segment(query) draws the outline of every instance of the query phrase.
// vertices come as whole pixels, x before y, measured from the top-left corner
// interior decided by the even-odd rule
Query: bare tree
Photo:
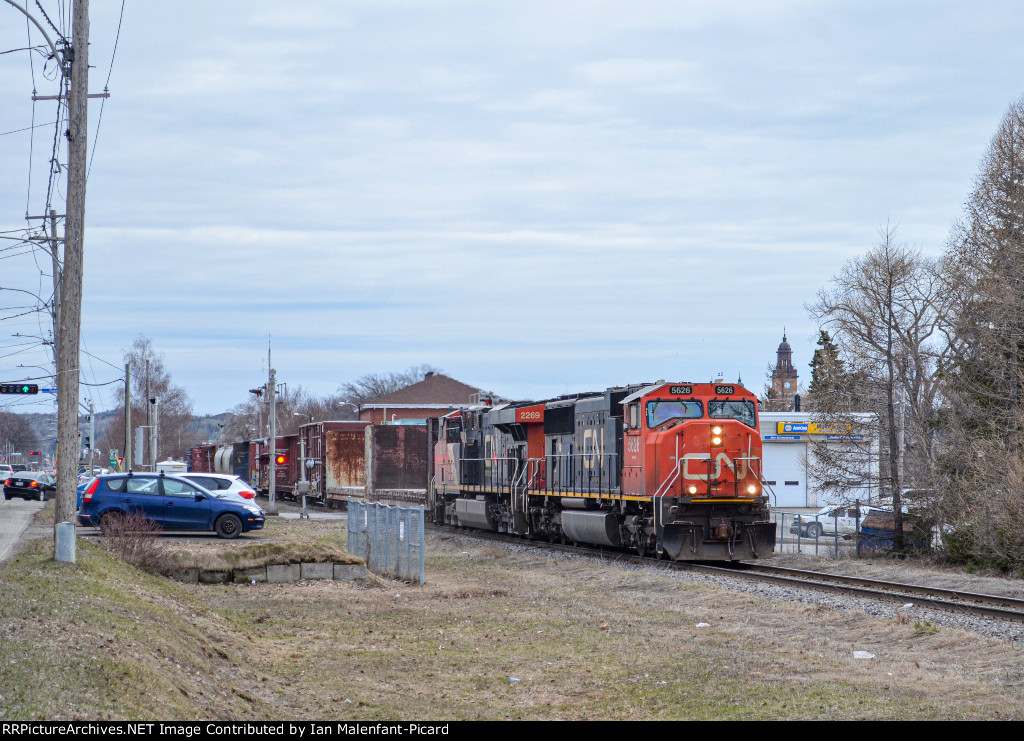
[[[849,261],[828,287],[819,291],[816,303],[807,309],[831,335],[838,349],[838,355],[855,382],[856,393],[844,401],[841,387],[819,392],[815,401],[826,422],[844,424],[835,416],[856,401],[878,414],[881,440],[880,463],[882,485],[893,498],[896,549],[903,548],[902,512],[904,487],[910,481],[917,490],[933,490],[936,472],[935,432],[940,400],[940,377],[949,364],[951,352],[943,281],[937,261],[922,256],[918,250],[896,242],[894,227],[881,228],[879,242],[865,256]],[[914,451],[913,464],[904,457],[909,449]]]
[[[13,451],[27,453],[39,449],[38,437],[31,425],[22,415],[6,412],[0,412],[0,449],[5,450],[9,448]],[[27,463],[27,454],[21,461]]]
[[[1011,105],[987,149],[961,222],[954,227],[949,242],[947,269],[950,279],[950,295],[956,298],[955,324],[958,340],[958,362],[948,377],[949,412],[943,428],[948,441],[943,459],[947,476],[943,500],[947,517],[961,525],[958,545],[966,558],[1016,569],[1024,565],[1024,529],[1021,525],[1024,508],[1024,287],[1024,98]]]
[[[414,366],[402,372],[393,372],[364,375],[354,381],[342,384],[338,391],[342,401],[358,404],[369,402],[423,380],[427,373],[439,373],[440,369],[424,364],[418,366]]]
[[[155,398],[159,400],[158,441],[160,458],[172,457],[183,459],[186,450],[195,442],[189,432],[189,426],[192,416],[192,403],[184,389],[174,384],[170,373],[166,368],[163,355],[155,351],[150,339],[140,334],[134,340],[124,355],[124,361],[130,365],[132,384],[131,396],[132,406],[132,423],[135,428],[146,425],[147,413],[152,414],[152,406],[148,399]],[[124,436],[122,423],[124,412],[124,388],[117,391],[118,402],[117,413],[101,437],[101,441],[113,448],[119,448]],[[129,445],[134,443],[130,440],[123,443]],[[138,466],[143,461],[134,461]]]

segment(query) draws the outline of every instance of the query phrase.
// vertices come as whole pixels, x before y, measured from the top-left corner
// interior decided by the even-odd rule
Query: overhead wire
[[[117,51],[123,18],[125,5],[125,0],[122,0],[117,29],[107,76],[104,86],[104,93],[108,93],[112,70]],[[86,182],[88,182],[96,150],[100,128],[102,121],[105,104],[107,97],[102,98],[93,139],[93,144],[86,175]]]

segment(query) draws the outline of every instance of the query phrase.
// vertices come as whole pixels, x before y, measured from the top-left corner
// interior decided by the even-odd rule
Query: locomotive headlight
[[[721,436],[722,432],[722,428],[720,426],[716,426],[711,429],[714,436]]]
[[[748,494],[754,495],[758,493],[758,489],[757,485],[752,484],[747,487]]]
[[[694,485],[688,486],[688,490],[689,494],[694,495],[697,493],[697,487]]]
[[[716,436],[712,438],[712,444],[716,446],[721,445],[722,443],[722,439],[720,436]]]

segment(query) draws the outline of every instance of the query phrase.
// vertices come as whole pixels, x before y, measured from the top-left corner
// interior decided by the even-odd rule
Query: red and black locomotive
[[[629,548],[678,560],[739,560],[771,555],[775,540],[775,527],[769,517],[768,500],[762,489],[762,444],[758,429],[756,397],[740,385],[660,382],[652,385],[623,387],[551,400],[454,411],[441,418],[427,505],[434,521],[537,538]]]

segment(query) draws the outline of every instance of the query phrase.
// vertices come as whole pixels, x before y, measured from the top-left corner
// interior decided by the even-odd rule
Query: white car
[[[256,496],[255,490],[241,477],[234,475],[199,472],[188,472],[175,475],[189,480],[216,495],[246,504],[252,504]]]
[[[823,535],[830,536],[850,536],[857,532],[859,522],[862,522],[869,512],[885,509],[860,504],[859,518],[857,506],[849,505],[836,506],[832,505],[822,508],[816,514],[796,515],[789,529],[790,534],[799,534],[804,537],[815,538]]]

